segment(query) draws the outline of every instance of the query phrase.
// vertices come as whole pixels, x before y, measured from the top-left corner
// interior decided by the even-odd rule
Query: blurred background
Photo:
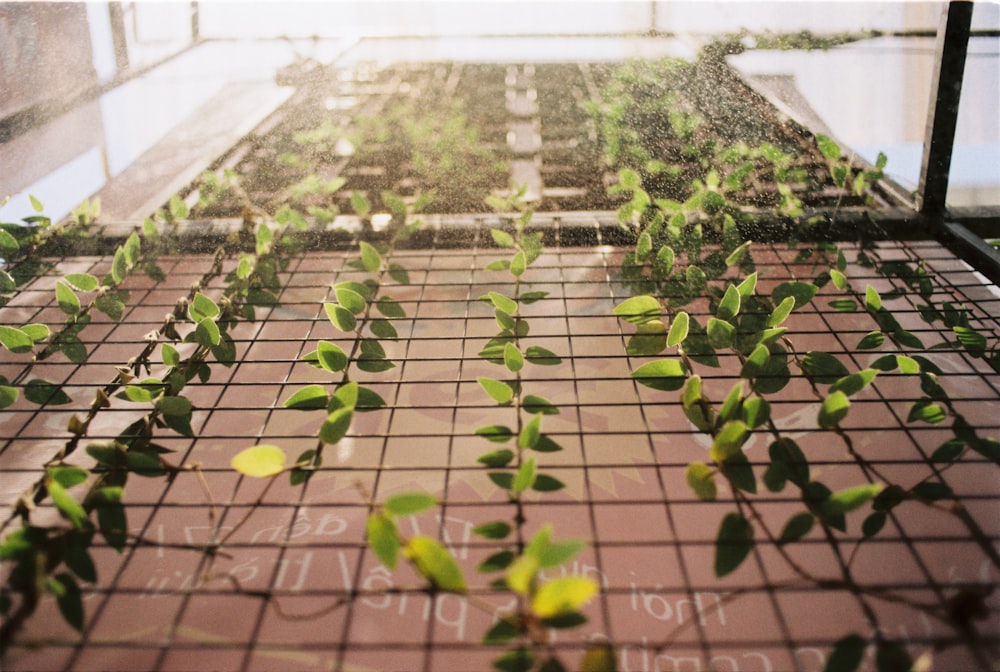
[[[619,58],[663,53],[656,45],[670,44],[670,53],[694,56],[701,45],[718,36],[735,36],[743,48],[729,60],[755,86],[774,89],[773,95],[870,162],[882,151],[889,155],[888,174],[907,189],[917,188],[935,55],[934,48],[943,2],[740,2],[422,1],[230,2],[211,0],[198,2],[0,3],[0,202],[10,197],[0,211],[2,221],[14,221],[30,213],[29,193],[42,201],[52,219],[60,219],[159,144],[184,128],[195,130],[210,111],[232,130],[247,132],[290,94],[276,76],[286,65],[311,59],[324,64],[362,53],[366,59],[390,52],[400,58],[389,37],[418,37],[420,43],[402,56],[515,62],[544,53],[554,60]],[[951,206],[999,205],[1000,193],[1000,4],[985,2],[975,6],[948,201]],[[813,37],[862,37],[844,44],[804,49],[788,36]],[[219,137],[219,153],[237,138]],[[129,217],[135,213],[110,211],[112,216]]]

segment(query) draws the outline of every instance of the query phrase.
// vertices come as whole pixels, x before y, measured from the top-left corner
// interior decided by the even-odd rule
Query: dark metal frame
[[[957,213],[949,212],[946,202],[968,44],[970,38],[974,3],[962,0],[947,3],[942,12],[941,26],[938,31],[932,89],[936,94],[929,107],[920,179],[917,195],[917,208],[931,230],[958,255],[969,262],[996,284],[1000,284],[1000,252],[983,241],[982,235],[1000,236],[997,212],[986,213],[984,218],[974,217],[975,233],[967,224],[955,221]]]

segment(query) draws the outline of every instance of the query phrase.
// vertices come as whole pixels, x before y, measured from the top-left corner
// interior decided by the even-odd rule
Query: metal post
[[[192,43],[198,43],[200,40],[200,28],[199,5],[197,0],[192,0],[190,4],[191,28]]]
[[[973,2],[954,1],[947,4],[942,13],[942,22],[937,34],[936,59],[931,85],[934,98],[929,106],[919,186],[917,196],[919,210],[926,215],[938,217],[944,214],[963,77],[972,18]]]

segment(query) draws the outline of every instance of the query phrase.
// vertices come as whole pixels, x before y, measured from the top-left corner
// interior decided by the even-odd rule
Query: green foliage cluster
[[[673,210],[714,212],[724,207],[738,220],[749,220],[749,211],[774,211],[788,218],[798,218],[804,213],[803,194],[823,195],[827,187],[837,193],[837,206],[848,197],[851,203],[867,202],[870,187],[881,178],[884,156],[869,170],[857,170],[830,138],[819,135],[815,149],[804,150],[797,137],[770,133],[753,120],[761,113],[749,107],[727,112],[724,104],[713,99],[714,83],[722,66],[714,63],[709,52],[697,64],[681,59],[630,62],[614,69],[601,91],[601,99],[588,102],[588,110],[603,140],[606,165],[619,172],[619,181],[610,191],[628,199],[621,211],[622,221],[629,222],[652,201]]]
[[[693,184],[694,195],[681,206],[649,197],[642,188],[638,172],[625,169],[620,174],[620,187],[633,195],[622,218],[639,229],[636,247],[623,258],[622,281],[632,294],[613,309],[623,322],[634,325],[626,345],[627,354],[645,361],[632,370],[635,381],[654,390],[679,393],[680,408],[694,429],[711,440],[706,458],[689,463],[685,480],[697,498],[713,502],[727,493],[735,508],[723,517],[716,532],[714,570],[720,578],[738,570],[762,540],[772,544],[800,581],[853,595],[875,632],[871,641],[853,632],[837,643],[826,670],[844,672],[858,669],[868,644],[874,645],[879,672],[909,671],[913,663],[902,642],[891,639],[879,626],[873,602],[893,600],[953,627],[959,635],[975,630],[974,619],[988,612],[981,586],[959,586],[933,607],[869,589],[854,579],[852,560],[883,530],[898,505],[926,506],[951,513],[959,530],[977,543],[985,559],[1000,569],[1000,556],[946,481],[947,469],[966,456],[1000,465],[1000,441],[980,434],[963,416],[942,383],[933,351],[959,348],[997,368],[998,339],[974,327],[967,308],[935,303],[936,279],[923,265],[879,260],[876,246],[862,246],[853,262],[900,283],[901,289],[883,295],[870,285],[858,290],[849,277],[846,252],[831,244],[801,250],[797,261],[826,266],[815,278],[782,282],[762,295],[749,244],[738,233],[729,200],[717,179]],[[906,420],[912,423],[951,428],[951,435],[928,459],[925,475],[910,483],[896,483],[857,450],[844,422],[851,412],[852,398],[887,375],[901,378],[915,387]],[[772,420],[770,399],[796,379],[804,379],[816,402],[815,426],[839,440],[866,478],[860,483],[835,490],[825,486],[805,451]],[[855,371],[835,355],[818,349],[800,353],[794,347],[794,313],[812,304],[828,284],[842,293],[828,302],[833,311],[868,313],[873,330],[852,346],[859,351],[884,351],[866,367]],[[924,301],[919,310],[925,322],[951,330],[955,339],[929,347],[895,317],[889,303],[911,291]],[[860,192],[880,176],[884,158],[873,170],[852,172],[834,141],[820,136],[818,144],[839,189]],[[789,547],[813,534],[825,539],[840,573],[834,578],[817,576],[796,560]],[[760,492],[780,493],[790,489],[803,509],[778,524],[766,516],[753,497]],[[700,369],[738,378],[722,401],[710,399]],[[768,441],[768,463],[761,473],[743,450],[754,434]],[[861,540],[848,552],[849,513],[866,512],[859,526]],[[685,309],[692,306],[711,315],[703,325]],[[974,604],[976,608],[960,612],[948,605]],[[707,231],[718,243],[707,248]],[[726,361],[739,363],[735,369],[727,368]]]
[[[252,232],[253,252],[239,252],[239,239],[217,249],[212,268],[179,300],[158,329],[146,335],[141,351],[120,367],[111,381],[97,389],[85,415],[72,414],[66,426],[68,437],[45,465],[45,474],[21,494],[4,526],[21,523],[0,542],[0,559],[13,565],[5,584],[0,589],[0,612],[5,617],[0,630],[0,649],[4,651],[45,594],[53,595],[66,622],[82,630],[84,612],[79,581],[96,582],[97,570],[89,551],[96,534],[121,553],[130,540],[125,489],[130,476],[174,478],[179,472],[199,470],[197,465],[171,464],[170,450],[156,442],[156,433],[165,430],[193,438],[192,419],[196,407],[183,393],[188,385],[211,379],[210,358],[222,366],[232,366],[237,353],[230,331],[241,320],[255,319],[255,305],[273,305],[280,290],[279,271],[288,263],[281,253],[297,223],[290,222],[275,229],[263,222]],[[0,399],[6,407],[16,402],[21,389],[28,401],[44,408],[73,401],[58,385],[42,380],[26,380],[34,364],[58,352],[75,362],[85,362],[89,355],[79,335],[95,309],[116,321],[122,319],[130,295],[120,286],[132,271],[141,267],[156,278],[163,278],[155,257],[163,246],[157,218],[169,225],[186,214],[186,206],[176,197],[168,209],[150,218],[115,251],[104,279],[85,273],[68,274],[55,283],[55,301],[68,318],[62,328],[54,331],[43,325],[1,326],[0,341],[7,350],[31,356],[15,380],[0,384]],[[101,411],[112,406],[115,400],[145,409],[141,418],[124,427],[113,441],[88,441],[89,428]],[[222,273],[225,259],[239,255],[234,268],[225,277],[226,286],[217,300],[201,291]],[[83,444],[90,468],[79,467],[71,461]],[[56,525],[38,505],[50,503],[63,522]],[[64,225],[69,228],[89,225],[87,216]],[[150,370],[162,366],[165,372],[153,377]],[[159,362],[153,357],[159,347]]]
[[[493,150],[480,141],[478,128],[469,123],[462,101],[451,101],[431,96],[421,100],[411,97],[393,99],[379,115],[361,119],[356,133],[351,136],[352,142],[358,149],[354,160],[361,165],[370,160],[383,165],[387,163],[401,173],[412,170],[420,190],[433,193],[435,202],[454,212],[477,211],[482,209],[484,200],[497,185],[505,185],[509,170],[507,165]]]

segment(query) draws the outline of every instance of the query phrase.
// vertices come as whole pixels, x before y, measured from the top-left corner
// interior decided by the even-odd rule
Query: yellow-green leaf
[[[231,465],[236,471],[244,475],[257,478],[267,478],[279,474],[285,469],[286,455],[282,449],[273,445],[258,445],[253,447],[245,449],[232,458]]]
[[[669,332],[667,336],[667,345],[672,348],[682,343],[688,335],[690,320],[689,315],[685,312],[681,310],[674,318],[671,324]]]
[[[441,590],[456,593],[464,593],[466,589],[466,583],[460,568],[452,555],[437,541],[427,536],[419,535],[411,538],[404,548],[404,554],[421,574],[436,587]]]
[[[717,490],[712,469],[702,462],[693,462],[688,465],[685,472],[686,479],[689,486],[699,499],[706,501],[711,501],[715,500],[717,494]]]
[[[590,601],[599,590],[598,584],[592,578],[579,576],[565,576],[542,584],[532,599],[532,609],[537,616],[544,619],[556,617],[577,612]]]
[[[392,571],[396,568],[400,546],[399,536],[395,522],[381,512],[369,516],[366,527],[366,531],[369,544],[381,562]]]

